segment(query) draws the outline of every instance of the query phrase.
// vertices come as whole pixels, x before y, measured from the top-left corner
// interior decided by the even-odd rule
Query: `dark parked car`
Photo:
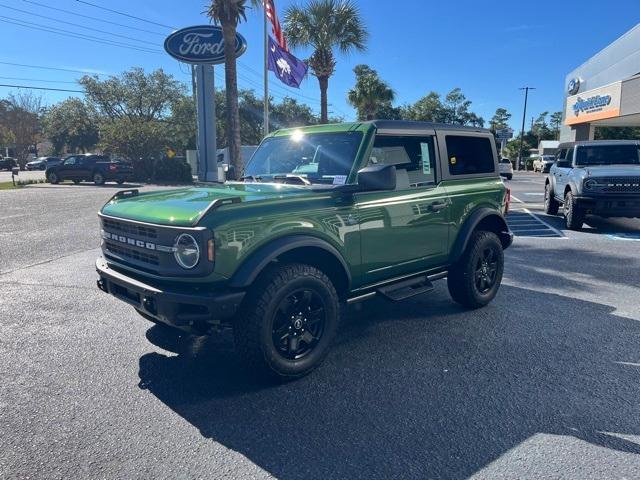
[[[0,170],[7,170],[11,171],[13,167],[18,167],[18,163],[16,159],[11,157],[3,157],[5,158],[0,158]]]
[[[30,171],[35,170],[45,170],[50,167],[57,165],[63,161],[58,157],[40,157],[35,160],[31,161],[26,164],[26,169]]]
[[[97,185],[101,185],[108,181],[114,181],[120,184],[132,179],[133,169],[130,164],[118,161],[112,161],[106,156],[91,154],[81,154],[79,155],[72,155],[64,159],[60,164],[47,168],[46,173],[46,178],[50,183],[55,184],[65,180],[71,180],[75,183],[82,181],[92,181]]]

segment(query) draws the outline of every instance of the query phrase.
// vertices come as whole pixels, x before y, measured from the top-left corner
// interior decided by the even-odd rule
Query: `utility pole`
[[[525,91],[524,109],[523,111],[522,124],[520,138],[520,144],[518,158],[516,164],[516,170],[520,170],[520,166],[522,162],[522,155],[524,136],[524,132],[526,116],[527,105],[528,99],[528,94],[529,90],[535,90],[535,87],[526,86],[519,89]]]

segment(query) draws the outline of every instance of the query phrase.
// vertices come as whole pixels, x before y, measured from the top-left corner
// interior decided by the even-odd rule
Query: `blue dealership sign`
[[[198,64],[219,64],[224,63],[225,49],[222,28],[218,26],[210,25],[202,25],[188,27],[175,31],[167,37],[164,43],[165,50],[173,57],[185,63]],[[247,42],[241,35],[236,33],[236,42],[235,47],[236,57],[242,55],[247,47]]]

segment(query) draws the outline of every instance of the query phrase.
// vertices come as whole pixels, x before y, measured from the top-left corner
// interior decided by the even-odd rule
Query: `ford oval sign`
[[[210,25],[202,25],[183,28],[174,32],[165,39],[164,46],[165,50],[173,57],[185,63],[198,64],[219,64],[224,63],[225,49],[222,28],[218,26]],[[243,54],[247,47],[246,40],[240,34],[236,34],[235,51],[237,57]]]
[[[571,79],[568,84],[567,89],[569,95],[574,95],[578,93],[580,89],[581,83],[581,79],[578,77]]]

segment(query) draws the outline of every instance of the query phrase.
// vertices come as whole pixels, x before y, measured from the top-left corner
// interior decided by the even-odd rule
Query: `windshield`
[[[586,166],[587,165],[610,165],[615,164],[636,165],[640,165],[640,161],[638,153],[638,146],[634,145],[602,145],[598,146],[586,146],[577,148],[576,165]]]
[[[542,158],[543,161],[551,162],[555,161],[555,156],[551,155],[543,155]]]
[[[297,132],[289,136],[267,138],[255,152],[245,170],[245,178],[259,181],[282,180],[289,178],[303,178],[312,183],[339,184],[344,184],[351,170],[362,139],[362,132],[317,133],[305,134]]]

